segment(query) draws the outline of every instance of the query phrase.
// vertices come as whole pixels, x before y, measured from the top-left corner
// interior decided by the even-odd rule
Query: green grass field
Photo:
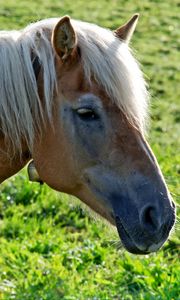
[[[0,188],[0,299],[5,300],[15,299],[20,300],[165,300],[180,300],[180,239],[178,235],[178,221],[175,230],[170,239],[158,253],[144,256],[131,255],[122,249],[118,250],[118,236],[110,227],[91,217],[82,208],[77,200],[63,194],[57,194],[47,187],[28,182],[26,169],[18,175],[3,183]],[[114,29],[123,23],[135,12],[139,12],[141,16],[132,44],[136,56],[142,65],[152,98],[151,103],[151,125],[148,139],[164,174],[170,190],[176,203],[180,203],[180,92],[178,84],[180,80],[179,50],[179,25],[178,12],[180,8],[178,0],[165,1],[155,0],[134,1],[126,0],[73,1],[67,0],[36,0],[31,1],[19,0],[0,0],[0,29],[18,29],[33,21],[44,18],[68,14],[73,17],[91,22]]]

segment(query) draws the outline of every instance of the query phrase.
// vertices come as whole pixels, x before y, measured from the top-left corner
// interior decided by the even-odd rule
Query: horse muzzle
[[[175,222],[175,206],[172,201],[172,205],[169,209],[168,213],[164,215],[164,218],[160,218],[158,212],[155,207],[151,206],[143,208],[139,212],[134,208],[134,214],[133,219],[131,213],[126,215],[121,212],[119,214],[115,213],[115,221],[118,233],[120,237],[122,243],[126,249],[130,252],[134,254],[147,254],[153,252],[155,252],[161,248],[164,243],[168,238],[170,232]],[[128,217],[128,223],[126,222]]]
[[[164,243],[168,238],[175,221],[175,206],[167,189],[163,181],[160,177],[159,181],[154,182],[142,176],[136,177],[130,177],[125,182],[121,177],[117,177],[112,173],[108,172],[108,173],[99,172],[99,169],[92,169],[85,173],[85,179],[89,188],[92,192],[98,203],[102,203],[103,209],[107,211],[109,216],[107,219],[114,225],[116,225],[119,236],[125,248],[130,252],[136,254],[145,254],[157,251]],[[126,184],[127,181],[130,184]]]

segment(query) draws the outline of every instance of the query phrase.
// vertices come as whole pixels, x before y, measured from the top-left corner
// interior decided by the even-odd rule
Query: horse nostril
[[[160,227],[160,221],[159,223],[158,213],[156,208],[152,206],[146,206],[142,211],[140,217],[141,224],[146,230],[147,231],[153,232],[157,231]]]

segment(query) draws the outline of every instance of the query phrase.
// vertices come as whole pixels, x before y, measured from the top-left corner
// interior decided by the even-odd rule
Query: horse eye
[[[78,116],[82,119],[85,120],[89,120],[98,119],[98,116],[94,110],[90,108],[79,108],[77,111]]]

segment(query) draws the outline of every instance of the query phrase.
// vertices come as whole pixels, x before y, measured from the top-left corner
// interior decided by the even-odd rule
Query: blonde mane
[[[126,43],[118,39],[110,30],[102,28],[96,25],[83,22],[74,21],[74,26],[77,30],[78,39],[82,54],[82,58],[86,77],[90,80],[92,73],[96,79],[104,88],[109,96],[124,113],[134,127],[135,126],[140,132],[144,132],[147,119],[148,95],[143,75],[137,62],[131,53],[131,51]]]
[[[10,140],[14,148],[21,150],[21,138],[24,137],[30,149],[32,148],[35,131],[41,132],[40,124],[42,120],[46,120],[44,116],[51,118],[51,113],[53,101],[53,96],[56,86],[56,75],[54,63],[54,53],[50,41],[50,35],[53,28],[59,19],[48,19],[32,24],[20,31],[4,31],[0,32],[0,123],[0,129],[8,140]],[[133,125],[134,125],[143,133],[147,112],[147,93],[143,76],[137,63],[126,44],[118,40],[111,31],[92,24],[78,21],[71,21],[77,34],[78,44],[81,50],[81,57],[86,78],[90,83],[92,75],[97,81],[106,91],[112,100],[125,114]],[[42,107],[38,92],[38,88],[32,63],[32,57],[39,56],[43,76],[44,88],[43,92],[45,105]]]

